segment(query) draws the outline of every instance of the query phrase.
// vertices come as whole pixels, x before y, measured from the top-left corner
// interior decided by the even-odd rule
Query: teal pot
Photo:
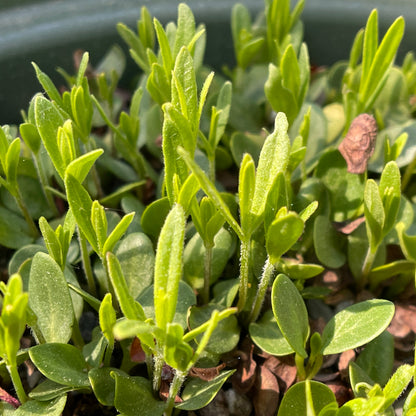
[[[115,27],[118,21],[134,27],[140,13],[140,8],[143,4],[162,22],[176,19],[178,1],[169,0],[84,0],[1,0],[0,5],[0,125],[21,122],[20,110],[26,108],[30,99],[40,88],[35,77],[31,62],[35,62],[57,82],[63,81],[55,71],[58,66],[72,72],[72,55],[75,49],[89,50],[92,63],[97,62],[114,42],[123,45]],[[305,39],[308,44],[312,63],[316,65],[330,64],[341,59],[346,59],[355,34],[365,23],[370,11],[374,8],[379,8],[380,26],[383,31],[399,14],[406,18],[406,35],[401,47],[401,55],[416,46],[416,12],[414,0],[306,0],[306,6],[302,18],[305,24]],[[223,63],[232,63],[233,57],[230,29],[230,16],[235,0],[187,0],[198,21],[206,23],[208,39],[206,62],[219,70]],[[264,8],[263,0],[240,0],[254,15]],[[132,61],[128,60],[130,64],[125,75],[126,80],[137,70]]]

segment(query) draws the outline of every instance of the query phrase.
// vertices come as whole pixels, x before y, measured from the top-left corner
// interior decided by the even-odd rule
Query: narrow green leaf
[[[179,283],[182,273],[182,260],[183,254],[185,225],[186,223],[184,210],[180,205],[176,204],[172,208],[165,221],[160,234],[157,246],[155,264],[154,291],[154,302],[156,323],[160,328],[165,329],[168,323],[172,322],[175,313],[178,295]]]
[[[362,70],[362,80],[366,81],[373,61],[378,47],[378,14],[377,9],[373,9],[367,21],[366,27],[364,33],[363,47]]]
[[[295,352],[304,358],[308,357],[305,349],[305,345],[309,335],[309,331],[308,314],[303,300],[297,288],[286,275],[279,274],[274,281],[272,288],[272,306],[274,315],[281,332]]]
[[[192,378],[187,382],[181,395],[183,402],[176,405],[175,407],[179,409],[188,411],[201,409],[210,403],[225,382],[236,370],[229,370],[221,373],[216,377],[209,381],[205,381],[198,378]]]
[[[195,34],[195,20],[192,11],[189,6],[184,3],[180,3],[178,6],[178,16],[177,27],[174,46],[173,51],[174,56],[180,55],[180,51],[183,46],[188,46]]]
[[[91,222],[92,201],[88,193],[75,177],[69,174],[65,178],[65,185],[68,201],[69,204],[77,223],[80,229],[87,239],[96,253],[100,252],[95,232]]]
[[[58,128],[62,126],[64,122],[64,119],[54,104],[42,96],[37,96],[35,100],[35,112],[36,126],[42,139],[42,141],[52,161],[54,166],[61,178],[64,178],[65,172],[65,166],[61,154],[60,155],[58,144],[56,138],[57,138]]]
[[[202,114],[203,108],[205,104],[208,92],[211,84],[214,77],[214,72],[210,72],[212,73],[209,73],[205,80],[200,93],[198,108],[198,120],[200,119]]]
[[[403,364],[398,368],[387,383],[383,390],[384,395],[386,399],[385,408],[393,404],[393,403],[402,393],[406,388],[412,379],[414,375],[414,367],[407,364]]]
[[[61,96],[58,90],[55,86],[51,80],[48,75],[41,71],[39,67],[33,62],[32,61],[32,65],[36,71],[36,75],[39,81],[51,100],[55,101],[56,104],[62,108],[63,108],[63,104]]]
[[[276,177],[279,172],[285,172],[289,162],[290,146],[290,140],[287,132],[288,126],[288,122],[284,113],[278,113],[275,118],[274,131],[267,137],[260,154],[256,177],[255,189],[253,197],[252,206],[251,210],[254,215],[259,216],[263,215],[267,196]]]
[[[58,342],[65,343],[71,338],[74,319],[73,307],[66,280],[62,270],[56,262],[48,255],[39,251],[33,258],[30,272],[29,285],[29,306],[33,311],[37,318],[37,324],[43,336],[48,343]]]
[[[110,234],[106,240],[102,252],[103,256],[105,256],[107,252],[112,251],[115,245],[120,239],[127,230],[131,223],[134,217],[135,213],[134,212],[126,214],[119,222]]]
[[[89,58],[89,54],[88,52],[84,52],[82,56],[81,61],[79,65],[76,81],[76,85],[79,86],[81,85],[82,81],[83,78],[87,69]]]
[[[364,210],[366,221],[366,226],[368,238],[370,242],[370,245],[374,251],[381,242],[383,237],[382,232],[385,220],[385,216],[383,204],[378,187],[374,180],[368,179],[364,191]]]
[[[173,67],[174,60],[173,59],[171,50],[168,39],[166,33],[161,24],[155,17],[153,21],[154,26],[159,45],[159,49],[162,59],[163,63],[163,67],[165,71],[167,78],[170,78]]]
[[[81,387],[88,387],[90,384],[86,371],[87,365],[80,350],[73,346],[68,344],[58,343],[48,343],[39,345],[29,348],[29,354],[30,358],[35,365],[44,376],[55,382],[66,386]]]
[[[181,371],[185,371],[192,358],[194,351],[190,345],[183,341],[183,329],[181,325],[177,323],[169,323],[167,326],[166,336],[164,348],[164,359],[168,365],[172,367]]]
[[[295,51],[291,43],[286,49],[282,57],[280,64],[280,68],[282,76],[282,85],[290,91],[292,92],[295,97],[297,97],[300,89],[300,72],[298,63]]]
[[[401,190],[400,171],[395,161],[392,161],[387,163],[382,172],[379,185],[379,189],[383,204],[385,216],[385,221],[383,227],[383,234],[386,235],[394,226],[396,222],[396,218],[400,208]]]
[[[116,256],[112,252],[107,252],[106,257],[108,272],[110,280],[116,294],[118,302],[123,313],[126,318],[134,320],[140,320],[144,321],[146,318],[142,307],[130,294],[122,272],[120,264]]]
[[[184,160],[193,173],[197,178],[201,186],[205,193],[209,196],[216,207],[221,213],[226,221],[232,228],[236,233],[241,240],[244,238],[243,233],[239,225],[232,215],[227,204],[226,204],[214,185],[207,177],[203,171],[184,149],[179,147],[177,151]]]
[[[18,137],[12,141],[12,142],[9,146],[6,155],[5,161],[5,165],[6,176],[7,180],[12,186],[17,187],[17,175],[19,162],[20,150],[20,138]]]
[[[251,209],[255,187],[256,176],[255,167],[253,159],[250,154],[246,153],[244,156],[240,166],[239,176],[238,193],[240,213],[241,225],[242,229],[246,232],[251,230],[251,224],[252,220]]]
[[[39,218],[39,227],[41,231],[46,247],[50,255],[61,267],[63,266],[62,249],[60,242],[55,232],[44,217]]]
[[[184,209],[188,213],[191,204],[194,197],[200,188],[198,180],[194,174],[190,174],[182,186],[179,193],[178,202]]]
[[[106,338],[110,343],[114,342],[113,328],[116,322],[116,313],[112,305],[112,298],[111,293],[107,293],[103,299],[100,306],[99,315],[100,326],[101,330]]]
[[[91,209],[91,223],[95,233],[97,241],[98,246],[100,251],[101,257],[105,254],[103,251],[103,247],[107,238],[107,231],[108,225],[104,207],[97,201],[93,201]]]
[[[87,153],[79,157],[71,162],[67,167],[65,173],[72,176],[80,183],[82,183],[88,174],[97,159],[104,153],[104,149],[97,149]]]
[[[358,347],[369,342],[378,336],[386,329],[394,315],[394,305],[389,301],[381,299],[373,299],[367,301],[361,302],[348,307],[335,315],[328,323],[324,329],[322,336],[323,345],[322,352],[325,355],[334,354]]]

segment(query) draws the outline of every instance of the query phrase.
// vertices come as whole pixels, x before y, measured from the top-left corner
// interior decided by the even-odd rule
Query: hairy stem
[[[173,413],[172,412],[175,402],[175,398],[179,392],[180,389],[185,380],[187,372],[181,372],[183,371],[176,370],[175,375],[172,382],[170,386],[168,400],[167,398],[164,414],[164,416],[169,416]]]
[[[250,242],[250,238],[241,241],[240,252],[240,279],[239,294],[239,298],[237,306],[239,313],[243,310],[246,304],[247,300],[248,293],[249,273]]]
[[[263,272],[260,281],[256,295],[252,309],[249,319],[250,323],[256,321],[259,315],[270,281],[270,280],[273,275],[274,269],[274,265],[270,263],[269,257],[267,257],[266,261],[263,268]]]
[[[212,269],[212,263],[213,247],[211,246],[205,246],[204,268],[204,285],[202,295],[202,299],[204,304],[208,304],[209,300],[210,280]]]
[[[371,246],[369,246],[363,265],[362,269],[361,278],[359,282],[359,285],[362,289],[367,284],[368,280],[368,275],[370,274],[375,258],[377,252],[377,248],[374,250],[372,250]]]
[[[15,196],[15,199],[30,229],[32,236],[36,238],[37,237],[39,236],[39,232],[37,227],[31,216],[27,207],[21,195],[20,190],[17,190],[17,192]]]

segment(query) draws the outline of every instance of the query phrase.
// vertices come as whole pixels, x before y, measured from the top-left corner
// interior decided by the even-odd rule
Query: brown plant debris
[[[372,156],[375,146],[377,131],[377,126],[375,118],[371,115],[367,114],[361,114],[353,120],[345,137],[338,148],[347,163],[348,172],[358,174],[366,172],[368,159]]]

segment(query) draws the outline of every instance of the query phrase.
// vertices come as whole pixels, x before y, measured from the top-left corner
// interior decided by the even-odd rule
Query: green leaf
[[[192,12],[189,6],[184,3],[180,3],[178,6],[178,16],[176,36],[175,35],[174,53],[175,57],[180,51],[183,46],[188,46],[195,34],[195,20]]]
[[[55,232],[44,217],[39,218],[39,227],[41,231],[44,241],[50,255],[58,264],[62,268],[63,265],[62,250],[61,244]]]
[[[383,238],[382,230],[384,229],[385,216],[383,204],[378,187],[374,180],[368,179],[364,191],[364,210],[366,221],[366,227],[371,249],[374,250],[379,246]]]
[[[275,179],[279,172],[285,172],[289,162],[290,146],[290,140],[287,132],[288,126],[288,121],[284,113],[278,113],[275,118],[274,131],[267,137],[260,154],[256,175],[256,181],[251,210],[254,215],[259,216],[263,215],[267,196],[272,186]]]
[[[96,253],[100,253],[97,238],[91,221],[92,201],[88,193],[76,178],[69,174],[65,178],[65,185],[68,201],[78,226],[89,242]]]
[[[93,201],[91,209],[91,223],[95,233],[97,241],[97,244],[99,248],[99,253],[101,257],[106,253],[103,251],[103,247],[107,238],[107,234],[108,224],[106,215],[104,207],[97,201]]]
[[[266,246],[270,259],[271,263],[276,263],[284,253],[285,253],[295,244],[302,234],[304,229],[304,223],[300,217],[294,212],[286,212],[281,215],[277,214],[276,218],[270,225],[267,231],[266,238]]]
[[[170,210],[170,203],[168,197],[163,197],[152,202],[147,206],[142,215],[141,220],[141,225],[144,232],[148,235],[152,237],[156,240],[158,238],[164,222]]]
[[[319,159],[315,172],[315,176],[319,178],[325,186],[329,193],[331,206],[331,220],[340,222],[351,219],[355,217],[362,204],[364,189],[364,184],[363,175],[354,174],[347,172],[347,166],[345,161],[337,149],[325,152]],[[308,154],[311,145],[308,142]]]
[[[279,274],[274,281],[272,288],[272,307],[274,315],[281,332],[295,352],[304,358],[308,357],[305,349],[305,345],[309,335],[310,330],[308,320],[308,314],[303,300],[297,288],[287,276],[283,274]]]
[[[172,322],[175,313],[178,296],[179,283],[182,272],[182,262],[184,243],[185,221],[185,214],[182,207],[178,204],[173,206],[165,221],[160,234],[157,246],[155,264],[154,289],[154,302],[156,323],[160,328],[164,329],[168,323]]]
[[[287,355],[294,352],[293,348],[287,342],[278,326],[272,310],[268,310],[258,322],[254,322],[250,324],[249,329],[250,338],[259,348],[269,354],[277,356]]]
[[[226,381],[236,370],[229,370],[221,373],[216,377],[209,381],[205,381],[198,378],[191,378],[186,384],[182,392],[181,397],[184,401],[174,407],[179,409],[188,411],[201,409],[210,403]]]
[[[159,49],[165,71],[167,77],[170,78],[173,67],[173,59],[171,50],[168,39],[166,33],[161,24],[155,17],[153,23],[159,45]]]
[[[296,383],[284,395],[279,407],[278,416],[307,416],[316,415],[326,406],[336,401],[334,393],[324,384],[314,381],[307,380]],[[309,386],[309,393],[308,390],[308,384]]]
[[[144,321],[146,317],[140,304],[134,299],[130,293],[125,279],[122,272],[120,264],[116,256],[112,252],[107,252],[106,257],[107,267],[110,280],[116,294],[118,302],[123,313],[126,318],[134,320],[138,319]]]
[[[344,245],[344,239],[340,233],[337,233],[327,216],[323,215],[320,215],[315,218],[314,225],[314,230],[313,234],[315,251],[316,255],[321,262],[328,267],[337,269],[342,266],[346,260]]]
[[[115,253],[119,261],[129,292],[133,297],[135,299],[152,283],[154,271],[154,261],[155,257],[153,245],[150,239],[143,233],[132,233],[125,236],[115,248]]]
[[[35,100],[35,112],[36,126],[42,139],[42,141],[52,161],[55,168],[62,179],[65,177],[65,165],[59,150],[57,139],[58,128],[64,124],[64,119],[54,104],[42,96],[37,96]]]
[[[385,235],[394,227],[400,206],[401,190],[400,171],[395,161],[388,162],[382,172],[379,185],[379,189],[383,204],[385,219],[383,227],[383,235]]]
[[[392,373],[394,360],[394,338],[388,331],[384,331],[377,337],[367,344],[356,360],[356,364],[362,368],[373,381],[383,386],[386,384],[389,378]]]
[[[183,268],[184,279],[195,289],[200,289],[203,287],[204,277],[204,259],[206,250],[202,238],[197,232],[186,245],[184,251],[184,270]],[[210,284],[215,283],[221,275],[234,249],[233,239],[231,233],[224,228],[221,229],[214,238],[214,246],[212,250],[212,265],[210,279]]]
[[[91,369],[88,373],[89,380],[95,396],[99,402],[105,406],[114,406],[115,390],[115,380],[110,373],[119,374],[123,376],[127,376],[127,374],[120,370],[115,368],[109,367],[100,367]]]
[[[369,342],[383,332],[392,320],[394,313],[394,305],[389,301],[381,299],[373,299],[367,301],[361,302],[348,307],[335,315],[328,323],[325,327],[322,336],[323,345],[322,352],[325,355],[334,354],[358,347]]]
[[[48,379],[46,379],[35,387],[29,394],[29,398],[42,402],[49,401],[62,396],[71,391],[78,390],[82,390],[89,392],[85,387],[81,387],[77,389],[71,386],[65,386],[61,384],[55,382]]]
[[[48,343],[35,346],[29,349],[29,354],[30,358],[34,364],[45,377],[55,382],[66,386],[79,387],[87,387],[90,385],[86,369],[87,365],[80,350],[73,346],[68,344],[56,343]]]
[[[5,163],[5,171],[7,180],[12,187],[17,187],[17,175],[19,162],[20,150],[21,146],[20,145],[20,138],[15,138],[9,146],[6,154]]]
[[[68,396],[64,395],[47,402],[42,401],[42,402],[34,400],[29,401],[25,403],[13,412],[13,415],[18,416],[35,416],[40,415],[57,416],[61,415],[66,403],[67,397]]]
[[[164,349],[164,359],[166,363],[175,369],[182,371],[186,371],[194,353],[194,352],[191,346],[185,342],[183,340],[184,331],[181,325],[177,323],[168,323],[167,328]]]
[[[241,240],[243,239],[243,232],[231,213],[229,208],[219,193],[214,185],[207,177],[203,171],[198,165],[183,148],[178,148],[178,152],[180,156],[184,159],[186,163],[193,173],[197,178],[201,186],[204,191],[210,198],[214,204],[216,208],[220,211],[223,216],[225,220],[232,228],[236,233]]]
[[[58,90],[55,86],[51,80],[48,75],[41,71],[39,67],[33,62],[32,61],[32,65],[36,71],[36,75],[39,81],[51,100],[55,102],[59,107],[63,108],[63,105],[61,96]]]
[[[231,315],[220,321],[214,330],[204,350],[207,352],[220,355],[230,351],[238,344],[241,329],[235,316]],[[188,321],[190,329],[194,329],[207,322],[211,317],[214,310],[224,310],[222,306],[211,303],[201,307],[192,307],[189,312]],[[203,335],[201,333],[196,340],[199,343]]]
[[[238,190],[239,206],[240,210],[241,226],[244,231],[249,230],[251,225],[252,220],[251,209],[255,187],[256,175],[254,161],[250,154],[246,153],[244,156],[240,166],[239,175]]]
[[[165,403],[155,399],[152,390],[150,381],[142,377],[132,377],[120,374],[119,372],[112,372],[111,374],[115,381],[115,396],[114,405],[119,412],[125,416],[135,416],[139,415],[144,416],[162,416],[165,407]]]
[[[362,79],[365,80],[367,79],[370,71],[371,65],[376,53],[378,46],[378,13],[376,9],[373,9],[367,21],[366,26],[364,33],[363,49],[362,68]]]
[[[104,153],[104,149],[96,149],[81,156],[71,162],[67,167],[65,173],[67,175],[71,175],[80,183],[82,183],[88,174],[97,159]]]
[[[407,364],[403,364],[397,369],[384,388],[383,391],[386,401],[384,407],[386,408],[392,404],[402,393],[406,388],[412,379],[414,375],[414,367]]]
[[[100,306],[99,313],[99,317],[100,327],[103,334],[110,343],[110,344],[114,342],[113,329],[114,324],[115,326],[116,320],[116,313],[112,305],[112,298],[111,293],[107,293],[103,299]]]
[[[62,271],[58,264],[48,255],[39,251],[33,258],[30,272],[29,285],[29,305],[37,317],[37,324],[46,342],[59,342],[64,343],[68,342],[72,334],[72,328],[74,317],[73,307],[66,280]]]
[[[133,212],[123,216],[123,217],[116,226],[110,234],[106,240],[102,250],[102,254],[104,257],[107,252],[112,251],[115,245],[120,239],[127,230],[131,223],[134,217],[135,213]]]

